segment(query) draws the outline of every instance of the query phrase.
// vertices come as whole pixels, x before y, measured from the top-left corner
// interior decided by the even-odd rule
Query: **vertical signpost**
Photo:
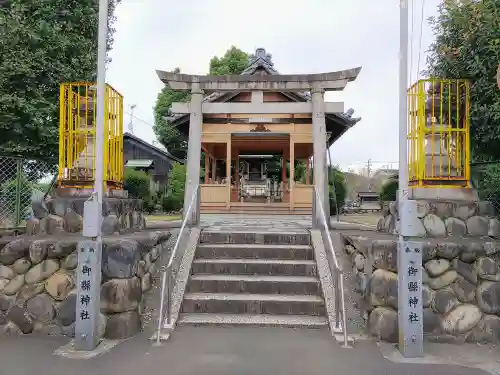
[[[95,349],[99,342],[98,327],[99,323],[100,309],[101,262],[102,254],[102,234],[101,230],[102,216],[102,206],[104,190],[104,139],[105,105],[105,77],[107,45],[108,0],[99,0],[99,16],[97,70],[97,82],[96,89],[97,93],[96,136],[94,188],[91,198],[84,204],[84,212],[83,235],[87,240],[81,241],[78,245],[78,258],[77,291],[75,333],[75,350],[91,351]]]
[[[400,222],[399,229],[398,252],[398,312],[399,334],[399,350],[404,357],[411,358],[423,356],[422,275],[422,243],[408,240],[417,235],[411,219],[417,217],[415,210],[415,201],[408,200],[408,165],[407,142],[408,100],[407,92],[408,80],[408,0],[400,0],[400,57],[399,92],[399,176],[398,209]]]

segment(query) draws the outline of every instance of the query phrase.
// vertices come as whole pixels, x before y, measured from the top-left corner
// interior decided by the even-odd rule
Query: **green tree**
[[[435,42],[431,45],[426,74],[431,77],[444,78],[455,78],[470,79],[472,84],[470,100],[471,104],[471,148],[475,159],[483,160],[500,159],[500,93],[495,80],[496,70],[500,61],[500,0],[446,0],[439,6],[438,15],[429,19],[436,37]]]
[[[188,101],[191,95],[187,92],[176,91],[166,86],[159,93],[153,110],[155,119],[154,130],[158,139],[167,149],[172,155],[182,159],[186,158],[187,140],[182,135],[177,128],[173,126],[167,118],[171,115],[170,111],[172,103]],[[213,75],[235,74],[236,75],[241,74],[248,64],[249,55],[233,46],[221,58],[217,57],[213,57],[210,62],[209,73]],[[180,69],[176,68],[172,72],[180,74]]]
[[[0,140],[0,149],[5,153],[28,155],[36,157],[52,157],[58,154],[59,100],[59,84],[63,81],[95,81],[97,62],[98,0],[11,0],[4,1],[0,9],[0,49],[2,57],[0,61],[0,132],[2,136]],[[115,20],[113,13],[120,0],[109,0],[109,17],[108,50],[112,47],[114,30],[112,26]]]
[[[383,185],[380,192],[380,200],[384,202],[396,201],[397,197],[398,184],[398,180],[396,179],[389,179],[391,180],[386,181]]]

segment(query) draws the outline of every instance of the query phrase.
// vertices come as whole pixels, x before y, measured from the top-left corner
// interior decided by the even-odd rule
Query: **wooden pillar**
[[[214,156],[214,158],[212,158],[212,183],[216,183],[216,171],[217,161]]]
[[[293,134],[291,134],[290,137],[290,149],[289,153],[290,157],[290,210],[293,210],[294,206],[293,192],[294,188],[294,163],[295,159],[294,152],[294,143]]]
[[[208,153],[205,153],[205,172],[204,183],[207,184],[208,184],[209,177],[210,161],[210,157]]]
[[[308,157],[305,162],[306,162],[306,180],[305,182],[308,186],[310,183],[310,161],[309,157]]]
[[[226,172],[227,194],[227,208],[229,209],[230,205],[231,191],[231,134],[228,134],[227,146],[226,153]]]
[[[235,183],[237,195],[238,196],[240,180],[239,171],[239,151],[237,148],[235,151],[236,155],[235,156],[236,161],[235,170]]]
[[[283,150],[282,165],[282,169],[281,174],[283,185],[283,189],[286,182],[286,156],[284,151]]]

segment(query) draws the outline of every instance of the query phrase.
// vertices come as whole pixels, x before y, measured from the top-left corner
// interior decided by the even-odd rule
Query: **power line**
[[[146,121],[136,116],[132,113],[130,112],[124,111],[125,114],[130,115],[131,119],[132,119],[132,118],[137,120],[153,128],[155,126]]]

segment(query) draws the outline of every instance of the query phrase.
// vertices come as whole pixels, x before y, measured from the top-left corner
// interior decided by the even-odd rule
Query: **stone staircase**
[[[204,230],[201,234],[182,304],[178,324],[263,325],[270,325],[296,327],[312,327],[327,326],[325,303],[321,293],[321,287],[317,272],[317,267],[309,233],[305,230],[291,233],[282,233],[264,232],[261,227],[260,232],[216,231]]]

